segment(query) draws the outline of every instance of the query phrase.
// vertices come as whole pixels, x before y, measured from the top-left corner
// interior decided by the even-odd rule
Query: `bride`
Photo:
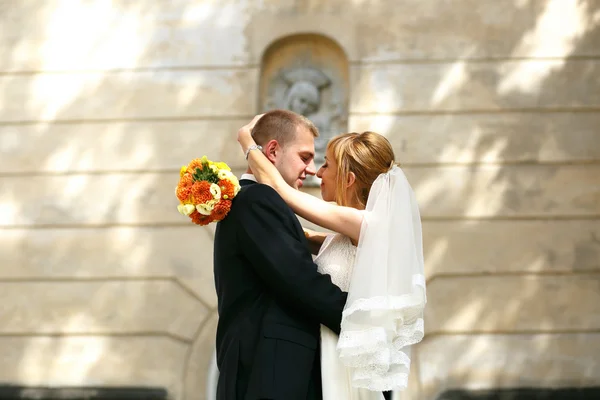
[[[258,181],[275,189],[297,215],[335,233],[329,234],[305,230],[320,272],[331,275],[333,283],[349,293],[342,317],[341,332],[339,337],[325,326],[321,326],[321,365],[324,400],[383,400],[382,391],[403,390],[407,387],[410,367],[410,346],[422,340],[424,333],[423,312],[426,301],[420,214],[414,194],[403,172],[396,164],[392,147],[386,138],[373,132],[341,134],[327,144],[325,163],[316,174],[321,179],[322,200],[289,187],[262,151],[249,151],[248,158],[250,168]],[[261,116],[256,116],[252,122],[239,130],[238,140],[244,152],[256,145],[251,134],[251,129]]]

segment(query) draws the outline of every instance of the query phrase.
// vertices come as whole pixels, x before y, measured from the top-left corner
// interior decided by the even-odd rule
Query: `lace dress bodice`
[[[349,289],[353,266],[356,254],[356,248],[348,237],[340,234],[332,234],[326,238],[315,260],[318,267],[318,271],[323,274],[328,274],[332,277],[332,282],[342,290],[347,292]]]
[[[338,335],[322,324],[321,329],[321,367],[323,387],[323,400],[384,400],[382,393],[377,391],[369,391],[365,389],[353,387],[350,370],[341,363],[337,349]],[[315,260],[320,273],[330,275],[333,283],[343,291],[348,292],[350,286],[357,249],[348,237],[340,234],[332,234],[326,238]]]

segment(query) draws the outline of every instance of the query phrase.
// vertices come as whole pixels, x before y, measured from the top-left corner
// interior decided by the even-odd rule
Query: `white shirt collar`
[[[245,173],[241,175],[240,180],[251,180],[255,182],[257,182],[257,180],[253,174],[251,174]]]

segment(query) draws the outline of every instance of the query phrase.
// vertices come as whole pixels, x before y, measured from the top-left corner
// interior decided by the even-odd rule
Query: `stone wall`
[[[262,54],[275,40],[297,33],[321,34],[342,46],[349,61],[349,130],[373,130],[389,136],[419,198],[422,210],[429,298],[425,340],[415,348],[410,399],[431,399],[447,388],[598,385],[600,373],[600,171],[600,2],[593,0],[456,0],[328,0],[112,1],[22,0],[0,2],[0,289],[2,306],[0,329],[0,381],[33,385],[146,385],[167,387],[173,399],[204,399],[206,376],[214,341],[216,299],[212,277],[212,228],[191,227],[176,211],[173,190],[180,165],[199,155],[227,161],[240,172],[244,161],[235,141],[235,131],[258,111],[258,89]]]

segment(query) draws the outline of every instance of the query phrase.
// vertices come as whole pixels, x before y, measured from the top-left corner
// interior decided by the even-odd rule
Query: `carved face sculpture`
[[[293,84],[290,88],[286,97],[286,104],[288,109],[296,113],[306,116],[308,116],[318,111],[320,104],[320,96],[319,89],[312,83],[305,81],[301,81]]]

